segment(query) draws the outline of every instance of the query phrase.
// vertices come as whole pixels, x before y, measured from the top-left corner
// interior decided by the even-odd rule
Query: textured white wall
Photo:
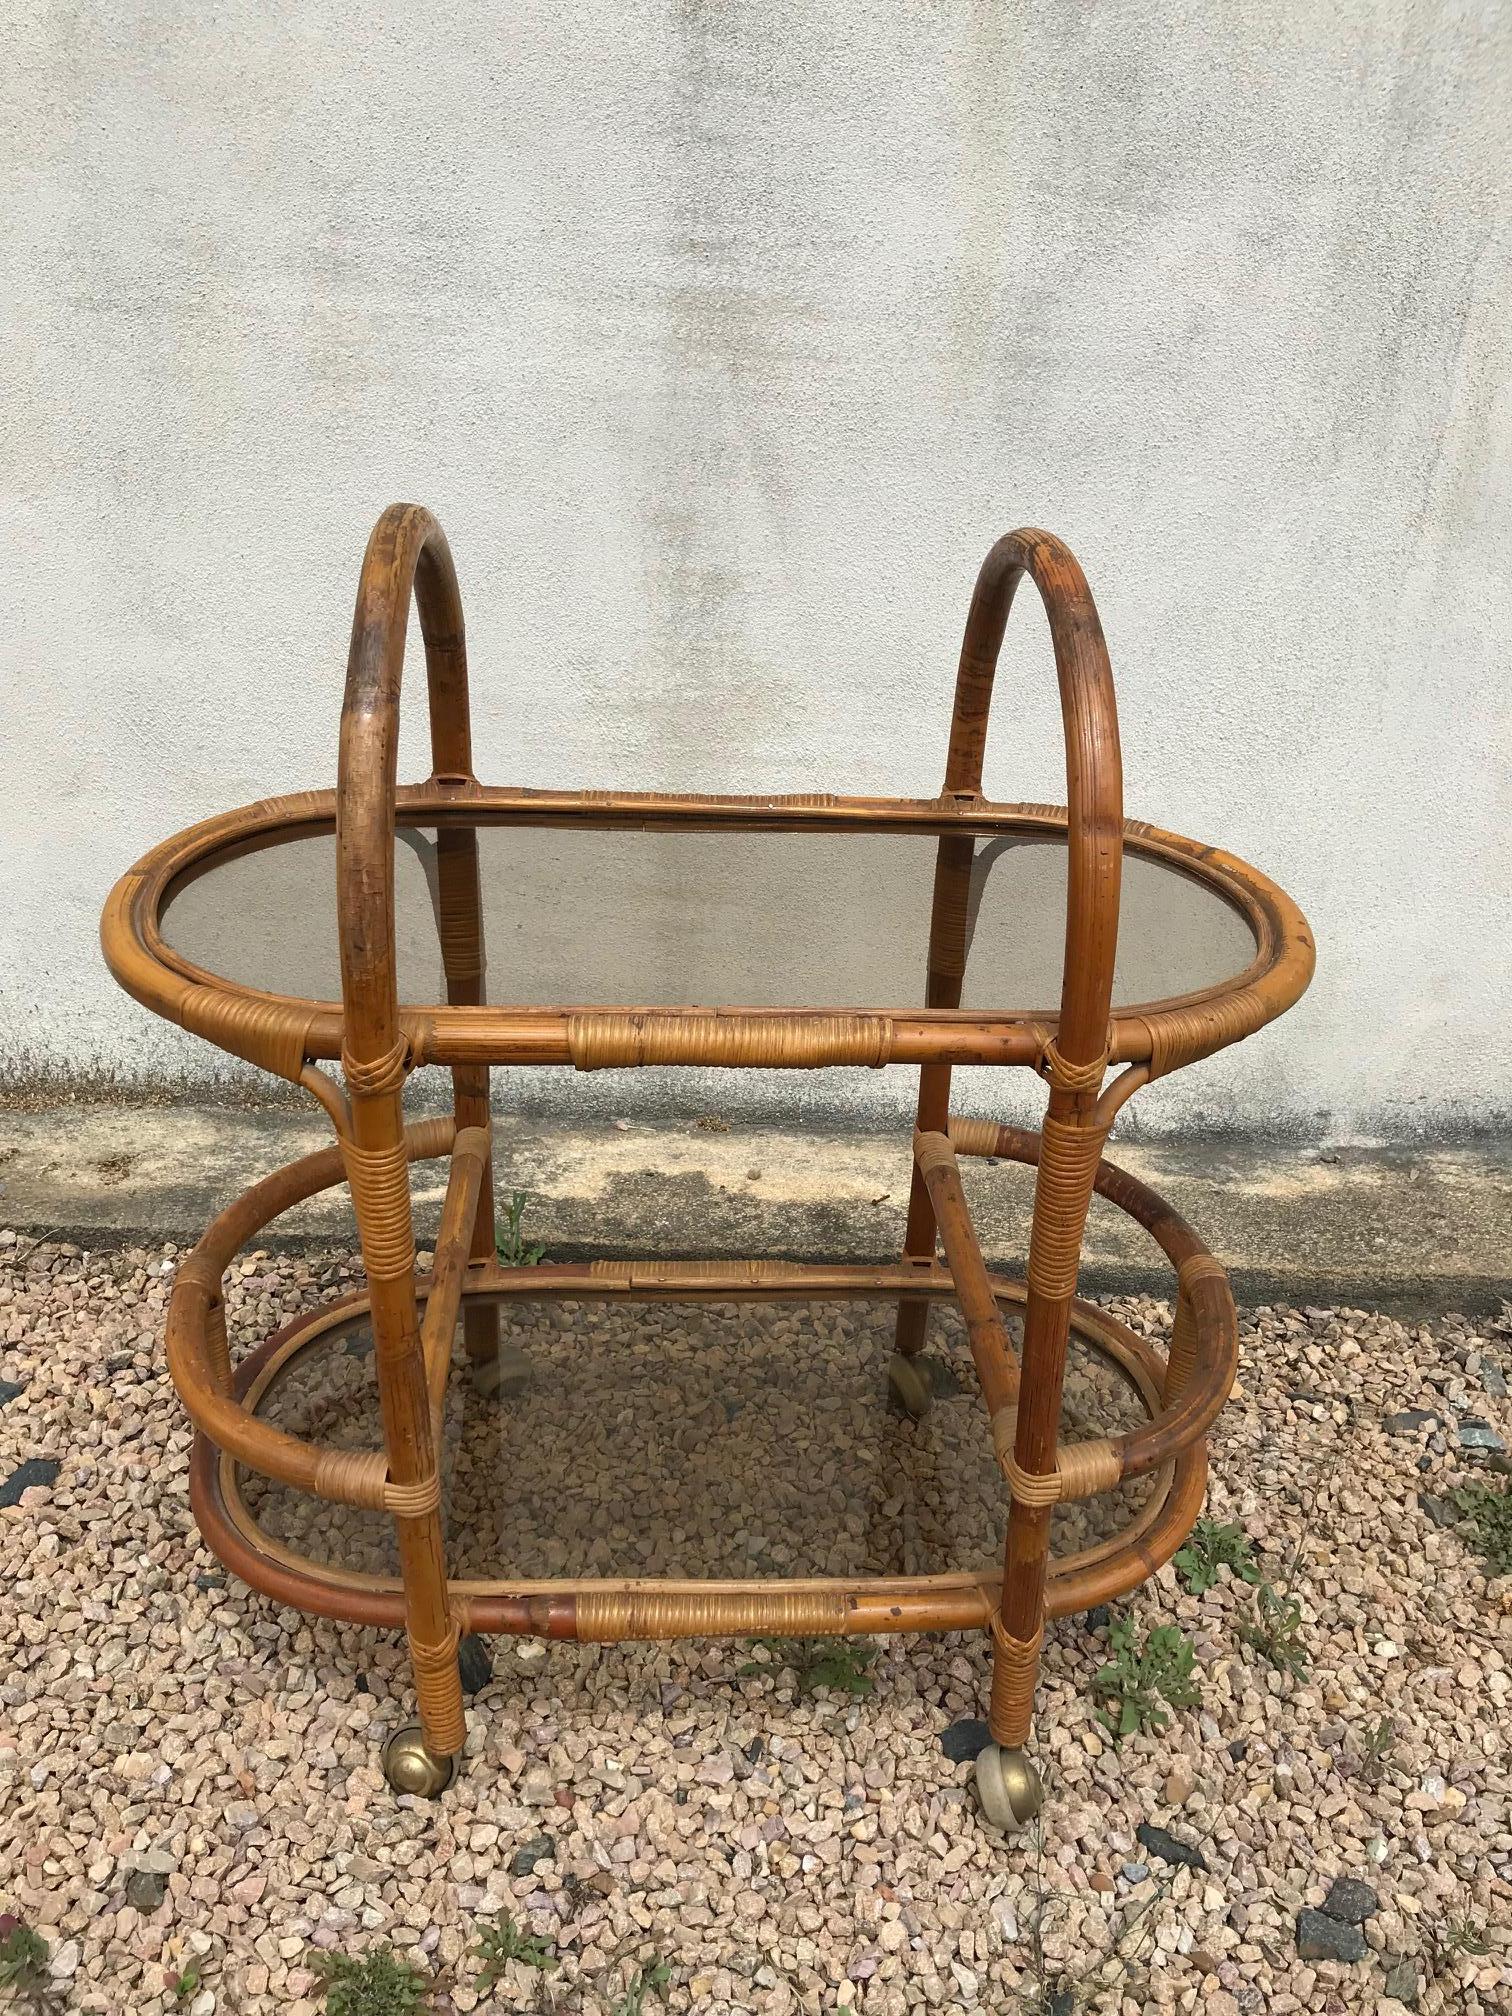
[[[1395,0],[892,5],[490,4],[22,4],[7,16],[0,612],[8,729],[0,748],[0,1050],[8,1069],[204,1074],[215,1059],[120,996],[97,961],[97,907],[113,876],[152,840],[227,803],[329,781],[356,565],[376,511],[397,496],[429,503],[450,534],[469,612],[481,771],[499,782],[930,793],[939,785],[955,649],[974,568],[997,532],[1034,521],[1066,536],[1086,566],[1115,656],[1130,812],[1231,847],[1281,879],[1312,917],[1322,954],[1313,994],[1278,1028],[1146,1097],[1145,1124],[1411,1131],[1474,1121],[1508,1104],[1509,448],[1508,9]],[[1006,655],[988,789],[1031,799],[1063,796],[1047,640],[1026,605]],[[410,710],[409,768],[423,772],[420,709]]]

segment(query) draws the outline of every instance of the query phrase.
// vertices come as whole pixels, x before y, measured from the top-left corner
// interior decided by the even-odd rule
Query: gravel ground
[[[635,1967],[665,1961],[671,2011],[1015,2009],[1270,2011],[1512,2011],[1512,1578],[1491,1579],[1440,1501],[1483,1466],[1473,1422],[1512,1443],[1508,1328],[1449,1318],[1414,1329],[1363,1311],[1258,1309],[1244,1321],[1241,1387],[1214,1436],[1210,1513],[1243,1524],[1271,1581],[1298,1599],[1309,1678],[1270,1667],[1239,1636],[1255,1592],[1226,1573],[1197,1597],[1169,1570],[1125,1607],[1142,1627],[1174,1622],[1194,1638],[1203,1702],[1115,1747],[1098,1721],[1089,1683],[1109,1651],[1107,1618],[1067,1620],[1048,1635],[1037,1744],[1049,1795],[1042,1829],[1004,1843],[979,1823],[962,1751],[987,1694],[985,1646],[967,1637],[881,1641],[867,1696],[805,1689],[785,1652],[746,1646],[494,1648],[494,1680],[474,1706],[465,1773],[440,1805],[394,1801],[377,1766],[382,1736],[409,1713],[408,1677],[397,1639],[294,1616],[228,1582],[192,1530],[185,1487],[189,1437],[162,1365],[160,1335],[174,1250],[94,1255],[0,1236],[0,1643],[0,1905],[46,1935],[58,2009],[313,2014],[320,2006],[313,1956],[392,1944],[440,1979],[433,2008],[622,2011]],[[355,1278],[338,1257],[250,1258],[231,1295],[233,1334],[242,1343]],[[1297,1920],[1340,1876],[1364,1881],[1361,1959],[1304,1959]],[[544,1976],[513,1963],[491,1994],[470,1986],[476,1929],[504,1912],[555,1948],[561,1964]],[[858,1549],[904,1544],[873,1471]],[[1111,1304],[1134,1329],[1163,1333],[1167,1304]],[[900,1452],[906,1429],[877,1413],[868,1448]],[[707,1452],[682,1447],[667,1476],[708,1467]],[[913,1493],[940,1468],[897,1456]],[[1330,1915],[1303,1932],[1347,1945],[1347,1928]],[[169,1981],[192,1962],[200,1983],[176,2002]],[[1174,1836],[1207,1866],[1171,1863]],[[1381,1757],[1369,1745],[1384,1717],[1394,1726]]]

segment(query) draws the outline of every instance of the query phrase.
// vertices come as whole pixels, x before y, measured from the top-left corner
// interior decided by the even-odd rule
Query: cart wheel
[[[929,1377],[920,1360],[893,1353],[888,1366],[888,1380],[891,1391],[907,1414],[917,1422],[929,1412],[933,1396]]]
[[[411,1723],[401,1727],[388,1738],[383,1751],[383,1767],[386,1779],[394,1791],[427,1798],[436,1798],[447,1789],[456,1775],[457,1757],[439,1757],[426,1746],[420,1723]]]
[[[500,1343],[492,1353],[469,1360],[473,1392],[481,1398],[502,1399],[513,1397],[523,1390],[530,1376],[530,1364],[520,1344],[507,1340]]]
[[[975,1766],[975,1783],[985,1818],[991,1826],[1005,1833],[1015,1833],[1028,1824],[1043,1808],[1043,1788],[1038,1773],[1023,1751],[989,1743],[978,1755]]]

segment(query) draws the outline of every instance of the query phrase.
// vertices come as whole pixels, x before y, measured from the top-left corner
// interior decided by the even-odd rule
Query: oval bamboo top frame
[[[341,1004],[264,993],[226,980],[186,960],[165,942],[158,923],[170,890],[236,854],[335,829],[335,793],[326,790],[263,800],[191,827],[151,850],[114,886],[102,917],[102,948],[113,976],[142,1005],[244,1057],[233,1015],[237,1002],[263,1009],[299,1042],[306,1059],[336,1059],[342,1052]],[[1068,832],[1065,808],[950,797],[935,799],[729,797],[617,793],[574,794],[430,781],[396,789],[395,810],[405,824],[499,823],[669,829],[926,831],[960,829],[1055,839]],[[1220,1023],[1221,1038],[1194,1055],[1228,1046],[1279,1016],[1301,996],[1314,968],[1312,937],[1298,908],[1278,887],[1238,858],[1137,821],[1123,823],[1124,849],[1176,868],[1213,887],[1241,913],[1256,939],[1256,957],[1231,983],[1180,998],[1113,1011],[1109,1063],[1142,1062],[1179,1019],[1199,1013]],[[802,1022],[802,1009],[690,1009],[629,1003],[621,1007],[401,1004],[398,1020],[421,1063],[571,1064],[568,1023],[579,1014]],[[1058,1019],[1054,1008],[893,1011],[880,1002],[873,1011],[891,1023],[883,1063],[997,1063],[1034,1066]]]
[[[411,1064],[672,1062],[753,1067],[980,1063],[1043,1067],[1049,1046],[1074,1065],[1107,1053],[1107,1063],[1139,1065],[1141,1082],[1237,1042],[1286,1010],[1305,990],[1315,965],[1311,934],[1297,906],[1272,882],[1238,858],[1122,816],[1121,767],[1112,680],[1095,608],[1077,563],[1060,541],[1036,530],[1011,534],[994,545],[978,577],[961,651],[945,786],[938,799],[543,791],[482,786],[472,775],[465,647],[455,572],[440,526],[418,506],[385,511],[368,545],[357,599],[342,725],[338,789],[262,800],[198,824],[152,849],[113,888],[101,919],[102,950],[115,979],[148,1009],[293,1082],[313,1060],[382,1055],[403,1037]],[[483,823],[759,830],[957,831],[1065,839],[1069,851],[1066,954],[1060,1010],[867,1009],[842,1015],[801,1009],[400,1004],[394,990],[393,829],[398,820],[447,828]],[[343,987],[349,1006],[260,992],[194,966],[165,943],[159,921],[171,890],[234,854],[335,830]],[[1124,849],[1201,880],[1242,915],[1256,940],[1255,958],[1228,983],[1187,996],[1108,1012]],[[1025,571],[1035,580],[1050,619],[1065,730],[1069,806],[1002,805],[981,797],[981,770],[996,661],[1015,590]],[[397,727],[405,632],[412,596],[425,640],[434,774],[420,785],[397,786]]]

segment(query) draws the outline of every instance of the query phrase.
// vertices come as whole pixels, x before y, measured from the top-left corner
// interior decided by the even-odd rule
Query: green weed
[[[1102,1701],[1118,1703],[1116,1714],[1106,1707],[1099,1709],[1099,1717],[1118,1743],[1128,1735],[1147,1729],[1157,1733],[1167,1727],[1170,1719],[1161,1703],[1174,1707],[1189,1706],[1202,1698],[1194,1674],[1195,1649],[1191,1641],[1176,1626],[1164,1625],[1153,1628],[1141,1646],[1135,1619],[1126,1616],[1110,1628],[1109,1641],[1114,1657],[1100,1668],[1092,1681],[1092,1695]]]
[[[1198,1519],[1186,1543],[1174,1556],[1174,1565],[1190,1593],[1201,1595],[1217,1583],[1219,1566],[1227,1566],[1237,1578],[1249,1584],[1258,1584],[1261,1574],[1251,1544],[1238,1524],[1225,1524],[1205,1517]]]
[[[1487,1483],[1476,1482],[1453,1491],[1450,1497],[1461,1515],[1458,1523],[1464,1528],[1477,1553],[1481,1555],[1494,1576],[1512,1574],[1512,1484],[1505,1480],[1499,1489]]]
[[[665,1962],[655,1961],[649,1966],[638,1969],[632,1978],[626,1993],[615,2007],[614,2016],[644,2016],[644,2005],[647,1994],[653,1994],[662,2000],[662,1990],[670,1983],[671,1971]]]
[[[320,1980],[329,2016],[418,2016],[430,2007],[432,1982],[389,1947],[377,1947],[359,1960],[341,1954],[321,1952],[311,1956],[311,1964]]]
[[[1268,1582],[1260,1582],[1256,1592],[1255,1614],[1252,1621],[1238,1625],[1239,1636],[1274,1667],[1288,1673],[1297,1681],[1305,1681],[1310,1669],[1308,1656],[1301,1637],[1302,1613],[1297,1599],[1277,1593]]]
[[[553,1971],[559,1964],[558,1957],[544,1941],[516,1926],[512,1917],[506,1913],[479,1926],[477,1944],[471,1956],[475,1962],[474,1985],[481,1989],[490,1988],[501,1978],[508,1963],[514,1960],[543,1972]]]
[[[54,1999],[49,1989],[47,1970],[49,1947],[43,1936],[11,1914],[2,1914],[0,1918],[0,1988],[9,1989],[15,2006],[43,2011],[54,2007]]]
[[[876,1660],[876,1646],[851,1639],[799,1641],[760,1638],[750,1642],[770,1652],[777,1664],[790,1667],[798,1673],[801,1691],[813,1692],[823,1688],[858,1696],[872,1694],[876,1685],[866,1670]],[[763,1661],[747,1661],[737,1669],[742,1678],[769,1670]]]
[[[496,1235],[496,1253],[500,1266],[513,1268],[538,1265],[545,1258],[545,1245],[527,1245],[523,1238],[522,1221],[528,1197],[525,1191],[515,1191],[505,1209],[505,1222]]]

